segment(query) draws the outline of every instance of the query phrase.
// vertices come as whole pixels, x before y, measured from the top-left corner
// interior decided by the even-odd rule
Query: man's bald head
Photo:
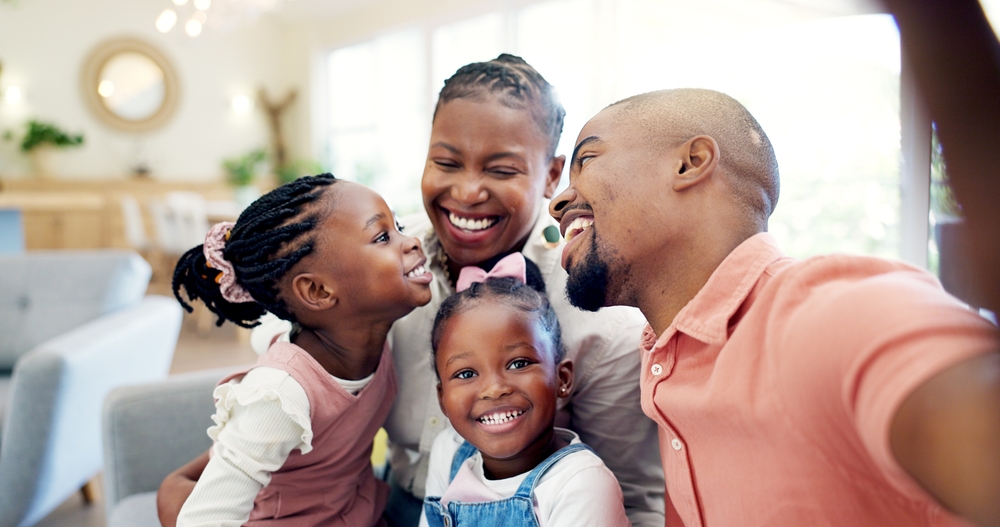
[[[657,147],[674,147],[698,135],[711,136],[719,146],[720,154],[719,165],[738,200],[746,207],[748,212],[765,225],[777,202],[779,193],[778,165],[770,141],[757,121],[742,104],[726,94],[706,89],[675,89],[645,93],[622,100],[608,107],[618,112],[618,116],[638,124]]]

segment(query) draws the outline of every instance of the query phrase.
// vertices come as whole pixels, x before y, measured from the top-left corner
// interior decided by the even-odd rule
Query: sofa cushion
[[[157,516],[156,499],[156,491],[139,494],[135,494],[125,498],[111,511],[107,511],[107,527],[161,527]]]
[[[2,437],[2,433],[8,402],[10,395],[10,388],[12,379],[9,374],[0,372],[0,437]]]
[[[36,251],[14,256],[0,256],[0,362],[0,370],[12,368],[19,357],[41,343],[100,316],[140,302],[146,290],[151,273],[149,264],[134,252],[122,250],[98,250],[94,251]]]

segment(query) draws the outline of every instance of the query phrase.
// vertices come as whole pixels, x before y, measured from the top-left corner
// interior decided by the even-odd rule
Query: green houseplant
[[[265,149],[259,148],[239,156],[224,159],[222,164],[227,176],[227,180],[234,188],[234,199],[242,208],[247,206],[260,196],[260,190],[253,185],[261,165],[268,159]]]
[[[29,156],[32,162],[35,174],[44,177],[54,173],[53,167],[55,160],[55,153],[59,150],[81,146],[85,140],[82,134],[71,134],[67,133],[54,124],[33,119],[25,123],[25,132],[20,141],[20,150]],[[6,131],[3,136],[5,140],[14,140],[14,132]]]
[[[65,132],[53,124],[31,119],[26,124],[26,132],[21,141],[20,147],[23,152],[30,153],[39,148],[48,146],[58,148],[75,147],[83,144],[84,138],[82,134],[72,135]]]

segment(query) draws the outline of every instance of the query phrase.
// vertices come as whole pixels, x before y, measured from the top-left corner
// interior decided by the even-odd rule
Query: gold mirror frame
[[[148,43],[134,38],[117,38],[105,41],[96,46],[84,62],[81,81],[84,97],[91,111],[104,123],[125,132],[147,132],[163,126],[175,113],[180,95],[179,84],[176,73],[165,55]],[[164,84],[164,99],[159,109],[147,118],[140,120],[130,120],[122,118],[107,107],[98,91],[102,72],[107,63],[114,57],[125,52],[137,53],[146,56],[156,64],[163,72]]]

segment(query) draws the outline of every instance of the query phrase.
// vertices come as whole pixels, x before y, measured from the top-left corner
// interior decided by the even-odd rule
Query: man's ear
[[[550,162],[548,172],[546,176],[545,192],[544,194],[545,198],[550,199],[555,195],[555,191],[559,184],[566,159],[565,155],[555,156]]]
[[[565,359],[556,366],[557,382],[557,397],[562,398],[569,397],[572,393],[574,382],[574,365],[571,359]]]
[[[338,292],[335,284],[321,276],[313,273],[301,273],[292,278],[291,287],[295,299],[307,309],[313,311],[322,311],[334,307],[338,301]]]
[[[674,180],[673,189],[679,192],[691,188],[711,175],[718,166],[720,153],[718,144],[711,136],[699,135],[688,140],[679,147],[680,161]]]

